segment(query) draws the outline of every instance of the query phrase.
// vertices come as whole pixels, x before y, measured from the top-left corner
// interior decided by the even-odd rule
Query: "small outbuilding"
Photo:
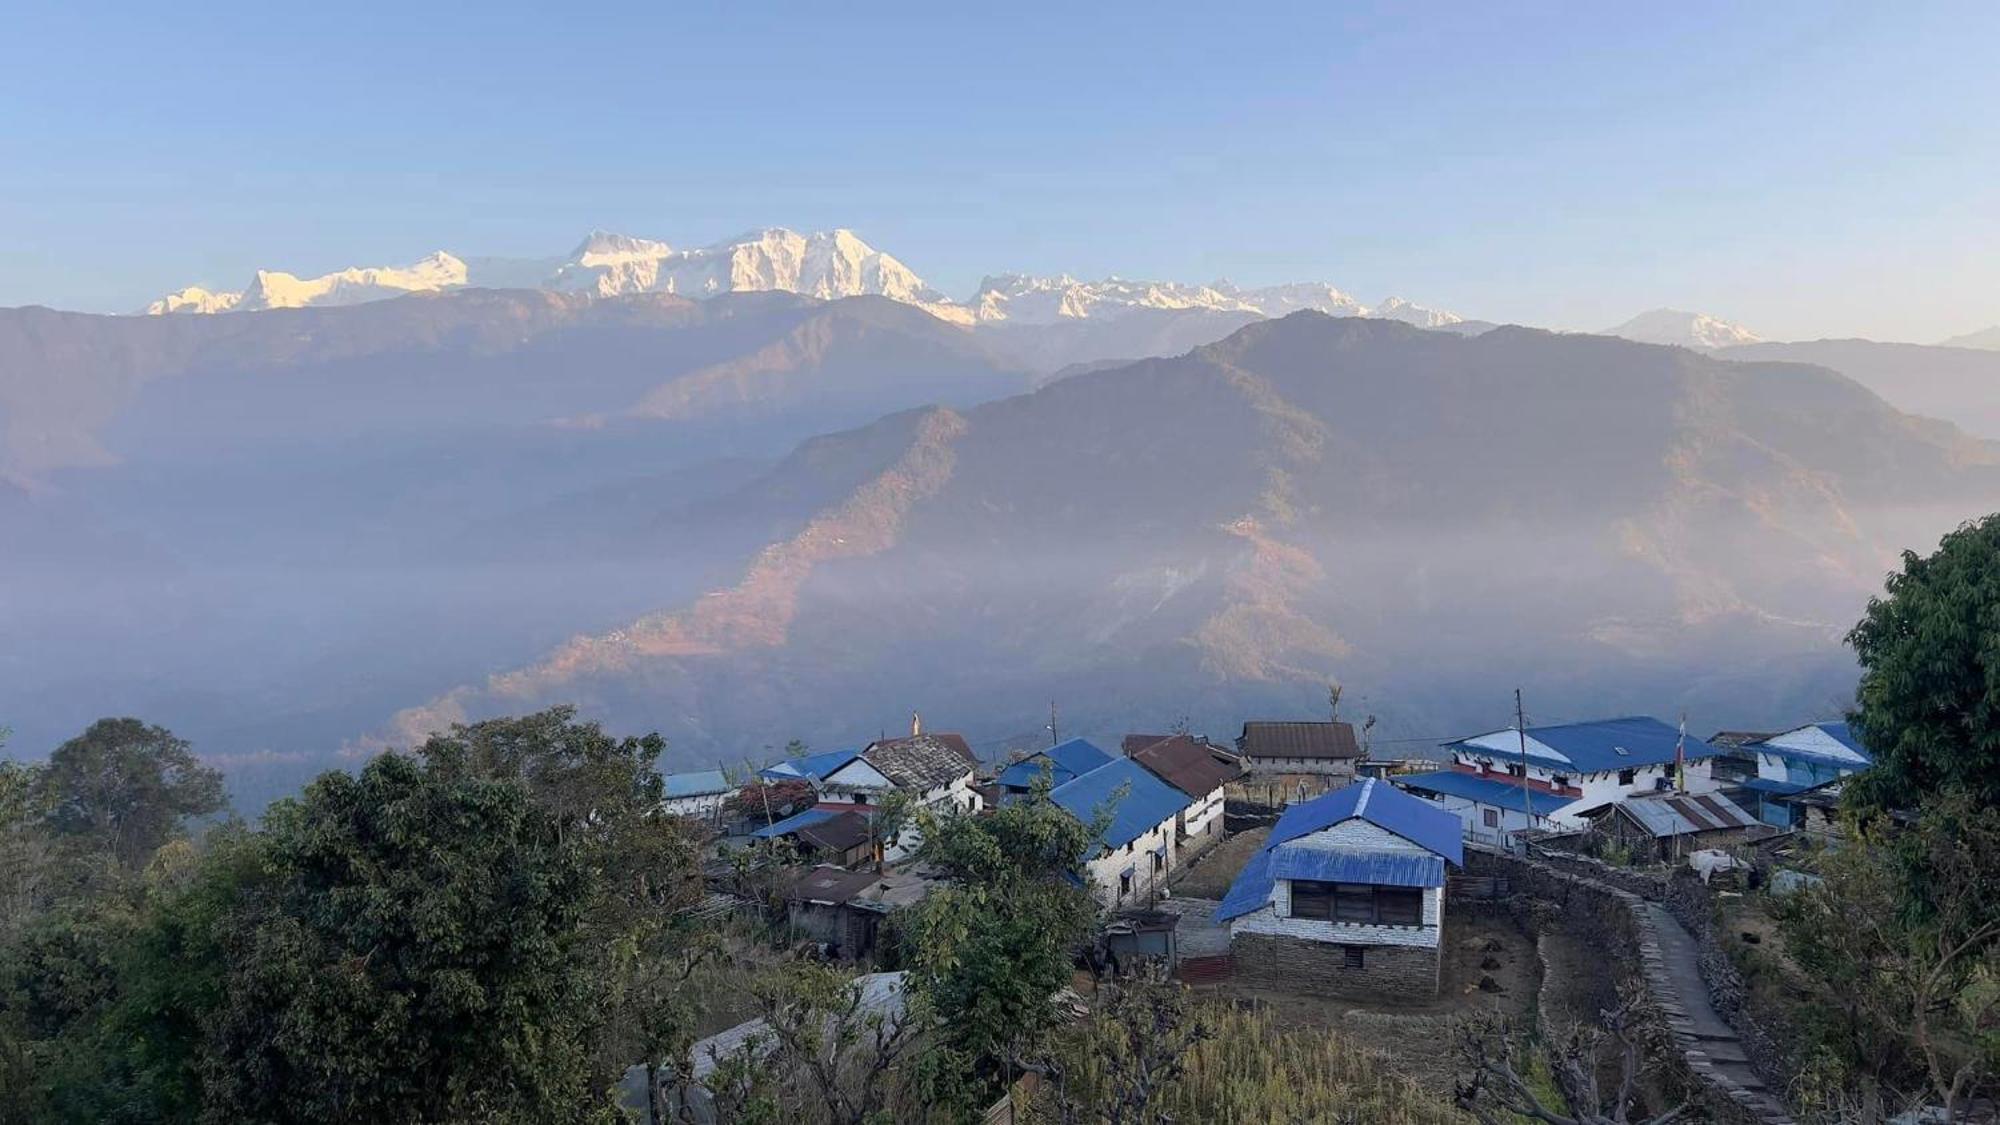
[[[1719,793],[1699,794],[1665,793],[1624,799],[1584,813],[1585,818],[1592,821],[1597,832],[1642,855],[1664,859],[1704,849],[1727,848],[1769,831],[1762,821]]]

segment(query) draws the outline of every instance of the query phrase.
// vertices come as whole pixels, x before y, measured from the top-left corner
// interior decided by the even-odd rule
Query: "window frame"
[[[1318,921],[1341,925],[1372,925],[1418,928],[1424,926],[1425,897],[1423,889],[1360,883],[1337,883],[1318,880],[1291,880],[1289,917],[1301,920]],[[1384,910],[1384,900],[1395,904],[1389,911]]]

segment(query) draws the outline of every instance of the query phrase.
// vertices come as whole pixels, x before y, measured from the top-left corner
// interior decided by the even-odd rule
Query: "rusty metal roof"
[[[1344,722],[1289,722],[1254,721],[1245,723],[1236,745],[1251,758],[1357,759],[1363,756],[1352,725]]]

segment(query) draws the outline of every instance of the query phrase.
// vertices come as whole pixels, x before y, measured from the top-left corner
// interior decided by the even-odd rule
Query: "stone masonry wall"
[[[1232,952],[1238,978],[1262,987],[1320,995],[1350,998],[1432,997],[1436,994],[1439,976],[1439,952],[1432,947],[1364,946],[1362,969],[1346,968],[1344,946],[1265,934],[1239,933],[1233,939]]]

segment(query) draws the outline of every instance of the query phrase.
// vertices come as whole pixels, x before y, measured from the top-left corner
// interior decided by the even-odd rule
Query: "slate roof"
[[[1546,767],[1564,768],[1587,773],[1614,771],[1673,762],[1679,734],[1677,728],[1652,717],[1635,716],[1597,721],[1528,728],[1525,732],[1528,758]],[[1521,740],[1516,728],[1511,727],[1442,744],[1448,749],[1480,757],[1517,760],[1521,753]],[[1685,757],[1689,762],[1716,755],[1716,749],[1690,735],[1685,739]]]
[[[1118,758],[1051,791],[1050,799],[1087,825],[1094,819],[1100,806],[1109,805],[1122,787],[1124,795],[1111,806],[1111,820],[1101,840],[1107,850],[1119,848],[1168,821],[1190,804],[1190,798],[1130,759]]]
[[[1364,756],[1351,724],[1343,722],[1303,722],[1251,721],[1244,724],[1236,746],[1251,758],[1358,759]]]
[[[979,763],[963,736],[952,733],[925,733],[872,743],[858,755],[899,788],[925,790],[945,786],[976,768]]]
[[[1006,767],[995,779],[1001,786],[1012,788],[1027,788],[1042,771],[1046,762],[1050,770],[1052,785],[1060,785],[1113,760],[1112,756],[1085,739],[1075,738],[1039,752]]]
[[[733,789],[721,770],[709,770],[667,774],[663,776],[663,796],[668,799],[684,798],[728,793]]]
[[[857,750],[838,750],[812,754],[778,763],[759,771],[759,776],[768,780],[778,780],[796,778],[818,781],[851,761],[860,754]]]
[[[1192,797],[1202,798],[1243,775],[1244,769],[1242,761],[1225,750],[1207,745],[1183,735],[1157,742],[1132,754],[1133,759],[1173,786]]]
[[[1455,815],[1378,779],[1368,778],[1286,809],[1273,827],[1264,847],[1236,877],[1214,917],[1219,922],[1258,910],[1269,901],[1276,879],[1295,877],[1283,871],[1315,872],[1297,878],[1326,879],[1325,872],[1352,873],[1356,878],[1332,878],[1328,881],[1371,882],[1393,880],[1388,886],[1442,886],[1445,862],[1463,865],[1462,823]],[[1324,852],[1285,844],[1358,817],[1427,850],[1431,855],[1414,857],[1381,856],[1364,852]],[[1387,880],[1358,877],[1366,873],[1382,874]],[[1407,880],[1432,878],[1434,871],[1437,882],[1411,882]]]
[[[1626,799],[1606,807],[1624,815],[1655,838],[1662,839],[1701,832],[1761,826],[1762,822],[1720,794],[1664,794]]]
[[[1456,770],[1446,770],[1429,773],[1397,776],[1394,780],[1398,785],[1418,792],[1435,793],[1456,797],[1507,810],[1522,811],[1524,807],[1523,788],[1517,783],[1482,777]],[[1547,816],[1574,803],[1577,799],[1530,789],[1527,794],[1526,807],[1534,816]]]

